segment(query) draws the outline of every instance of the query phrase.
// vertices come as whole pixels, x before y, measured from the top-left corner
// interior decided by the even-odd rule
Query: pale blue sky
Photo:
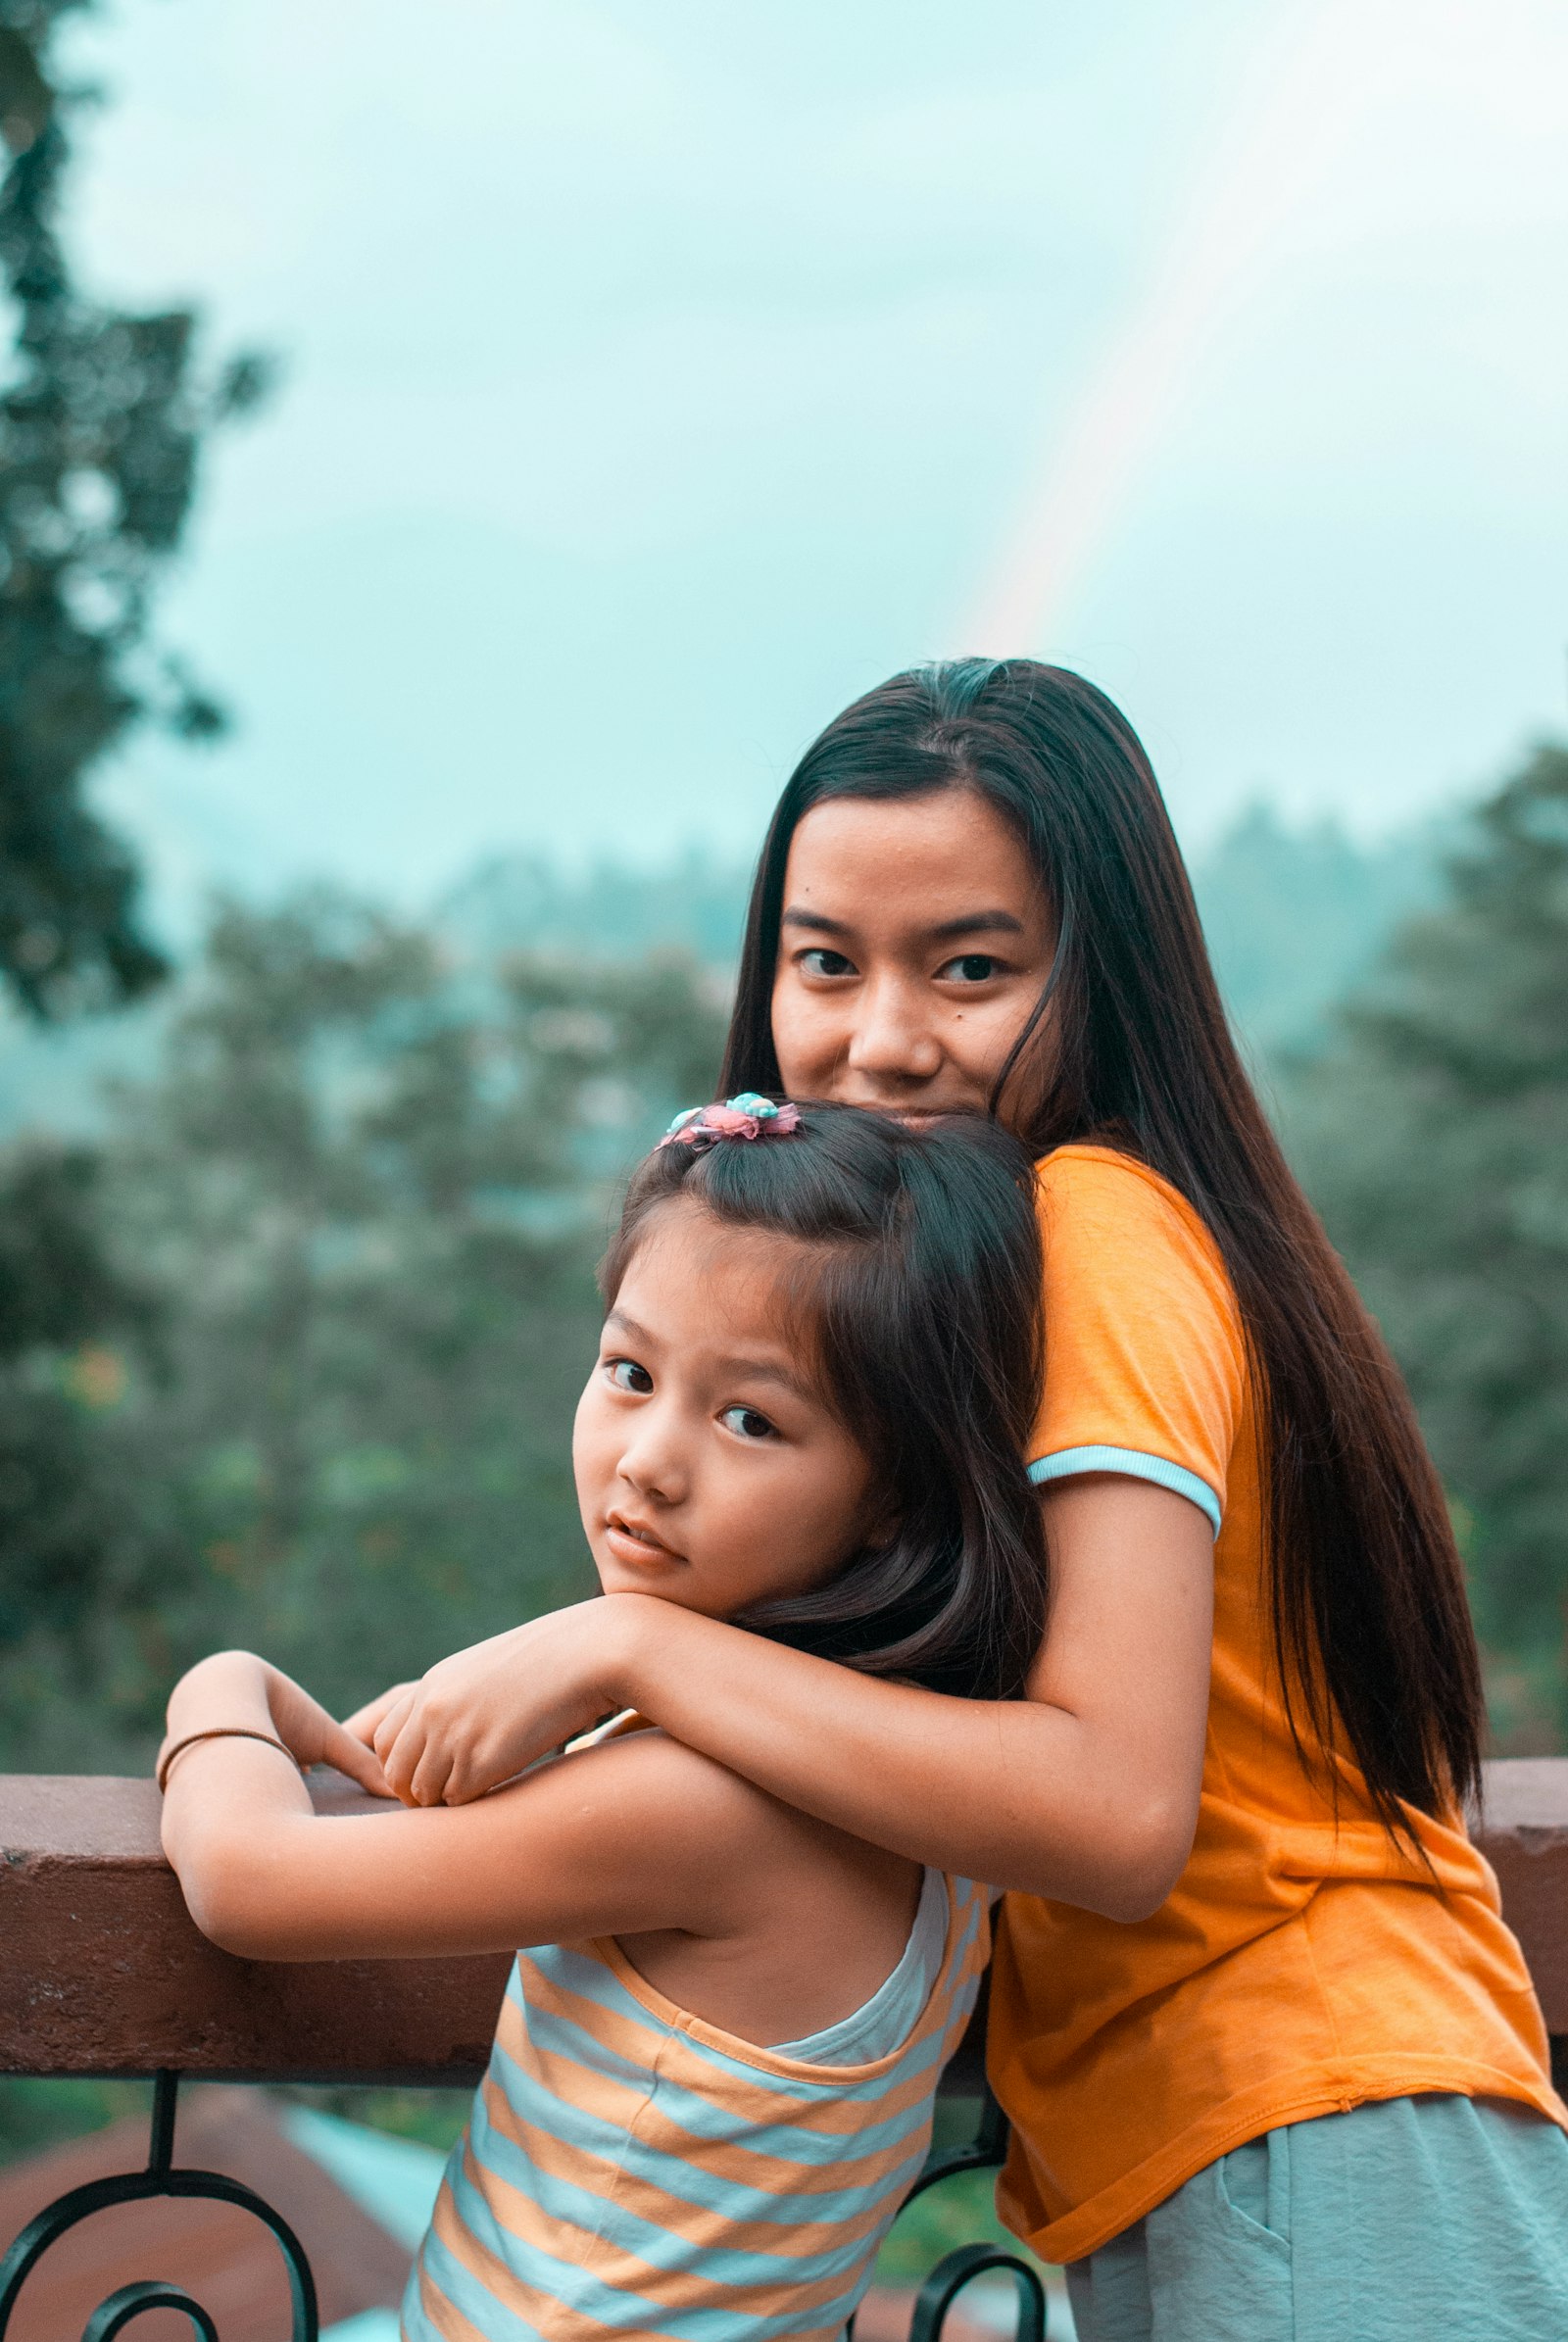
[[[1184,833],[1199,840],[1253,793],[1382,829],[1486,779],[1529,733],[1568,715],[1568,12],[1542,0],[121,0],[80,40],[114,98],[85,134],[74,218],[94,278],[121,298],[196,297],[217,349],[261,339],[287,362],[277,402],[219,451],[165,626],[237,708],[238,736],[210,759],[146,744],[104,786],[173,882],[326,870],[412,903],[498,847],[662,857],[694,839],[749,851],[793,756],[839,704],[897,665],[949,651],[1029,649],[1079,665],[1118,696],[1150,743]]]

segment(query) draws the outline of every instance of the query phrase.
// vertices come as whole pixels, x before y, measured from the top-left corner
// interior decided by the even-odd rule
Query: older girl
[[[893,678],[828,726],[787,785],[760,861],[743,957],[727,1079],[898,1113],[911,1128],[955,1107],[993,1112],[1038,1158],[1049,1371],[1027,1452],[1051,1548],[1052,1622],[1023,1704],[986,1707],[861,1676],[634,1596],[519,1630],[443,1666],[368,1721],[394,1784],[416,1800],[472,1796],[613,1698],[802,1811],[903,1855],[1006,1884],[991,2018],[992,2076],[1014,2124],[1001,2209],[1041,2253],[1066,2262],[1085,2342],[1398,2342],[1440,2332],[1529,2342],[1568,2332],[1568,2114],[1550,2085],[1540,2008],[1462,1813],[1478,1786],[1482,1714],[1476,1652],[1446,1505],[1394,1365],[1281,1156],[1229,1035],[1179,854],[1147,757],[1119,711],[1078,677],[1029,661],[968,661]]]

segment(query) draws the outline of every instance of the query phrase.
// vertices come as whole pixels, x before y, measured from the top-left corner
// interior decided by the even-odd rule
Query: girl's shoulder
[[[1078,1141],[1060,1146],[1038,1159],[1035,1174],[1043,1192],[1117,1201],[1130,1208],[1156,1206],[1173,1211],[1179,1217],[1203,1226],[1192,1205],[1169,1181],[1136,1156],[1104,1143]]]
[[[1071,1143],[1042,1157],[1035,1167],[1043,1236],[1049,1252],[1092,1250],[1102,1274],[1114,1268],[1118,1256],[1147,1270],[1152,1252],[1172,1251],[1220,1298],[1231,1299],[1231,1284],[1214,1239],[1196,1207],[1168,1181],[1135,1156],[1102,1144]]]
[[[1231,1282],[1213,1239],[1194,1207],[1162,1177],[1133,1157],[1104,1145],[1072,1145],[1044,1157],[1037,1169],[1044,1275],[1045,1388],[1029,1449],[1031,1477],[1041,1483],[1090,1469],[1128,1472],[1192,1496],[1219,1531],[1233,1454],[1246,1416],[1249,1385],[1247,1341]]]

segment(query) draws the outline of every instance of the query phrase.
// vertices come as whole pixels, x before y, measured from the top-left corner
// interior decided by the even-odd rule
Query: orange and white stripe
[[[520,1952],[467,2131],[453,2154],[403,2307],[404,2342],[597,2342],[607,2334],[693,2342],[832,2342],[856,2309],[879,2244],[926,2155],[937,2080],[970,2015],[989,1947],[986,1890],[950,1878],[943,1963],[923,2011],[899,2047],[867,2064],[827,2066],[755,2046],[681,2011],[639,1976],[612,1939]]]

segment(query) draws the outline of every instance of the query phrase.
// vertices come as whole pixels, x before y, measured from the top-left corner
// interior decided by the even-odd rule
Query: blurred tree
[[[102,1166],[85,1150],[38,1143],[14,1151],[0,1171],[0,1752],[46,1769],[90,1769],[117,1748],[126,1688],[144,1674],[149,1639],[158,1641],[157,1611],[188,1564],[168,1513],[146,1483],[140,1449],[122,1406],[132,1372],[156,1360],[156,1315],[146,1283],[111,1267],[104,1239]]]
[[[58,232],[70,116],[91,93],[65,84],[55,59],[61,21],[92,0],[0,0],[0,137],[11,158],[0,187],[0,268],[13,317],[10,362],[0,385],[0,990],[35,1022],[130,1000],[164,977],[167,963],[139,920],[135,859],[91,809],[84,792],[99,762],[143,719],[194,740],[220,731],[222,713],[172,659],[154,659],[146,646],[153,583],[181,541],[207,428],[260,397],[267,370],[257,358],[239,359],[210,384],[195,377],[189,311],[140,315],[91,302],[76,289]],[[85,1151],[33,1147],[0,1163],[0,1650],[6,1725],[34,1744],[34,1762],[91,1762],[137,1700],[162,1599],[177,1578],[184,1544],[136,1466],[136,1417],[122,1402],[153,1362],[151,1296],[113,1269],[103,1248],[101,1180]]]
[[[571,1414],[597,1333],[591,1267],[605,1236],[611,1179],[678,1105],[709,1094],[721,1039],[722,1006],[692,963],[673,959],[594,969],[520,958],[496,977],[455,973],[428,937],[325,892],[264,914],[229,906],[217,919],[205,964],[172,1021],[161,1078],[121,1099],[107,1148],[112,1248],[164,1297],[168,1376],[132,1375],[122,1409],[135,1428],[152,1519],[178,1521],[195,1575],[173,1573],[140,1696],[160,1698],[171,1664],[236,1636],[264,1647],[340,1704],[549,1602],[589,1587],[568,1462]]]
[[[1492,1652],[1494,1722],[1514,1745],[1568,1727],[1568,749],[1544,745],[1476,814],[1470,844],[1449,862],[1446,903],[1406,928],[1376,983],[1343,1018],[1339,1048],[1290,1084],[1288,1120],[1295,1158],[1404,1367],[1462,1526],[1480,1630]]]
[[[0,0],[0,136],[13,159],[0,187],[0,266],[15,317],[11,370],[0,396],[0,979],[33,1016],[135,997],[165,974],[165,958],[140,922],[134,858],[86,804],[87,776],[138,721],[156,720],[185,739],[208,739],[223,727],[222,711],[172,657],[155,661],[145,651],[152,581],[177,549],[191,505],[202,440],[212,423],[254,405],[266,388],[268,366],[254,355],[235,360],[211,384],[198,380],[192,365],[193,315],[187,309],[141,315],[91,302],[77,290],[59,238],[60,192],[69,154],[66,118],[89,93],[61,84],[53,52],[61,20],[93,0]]]

